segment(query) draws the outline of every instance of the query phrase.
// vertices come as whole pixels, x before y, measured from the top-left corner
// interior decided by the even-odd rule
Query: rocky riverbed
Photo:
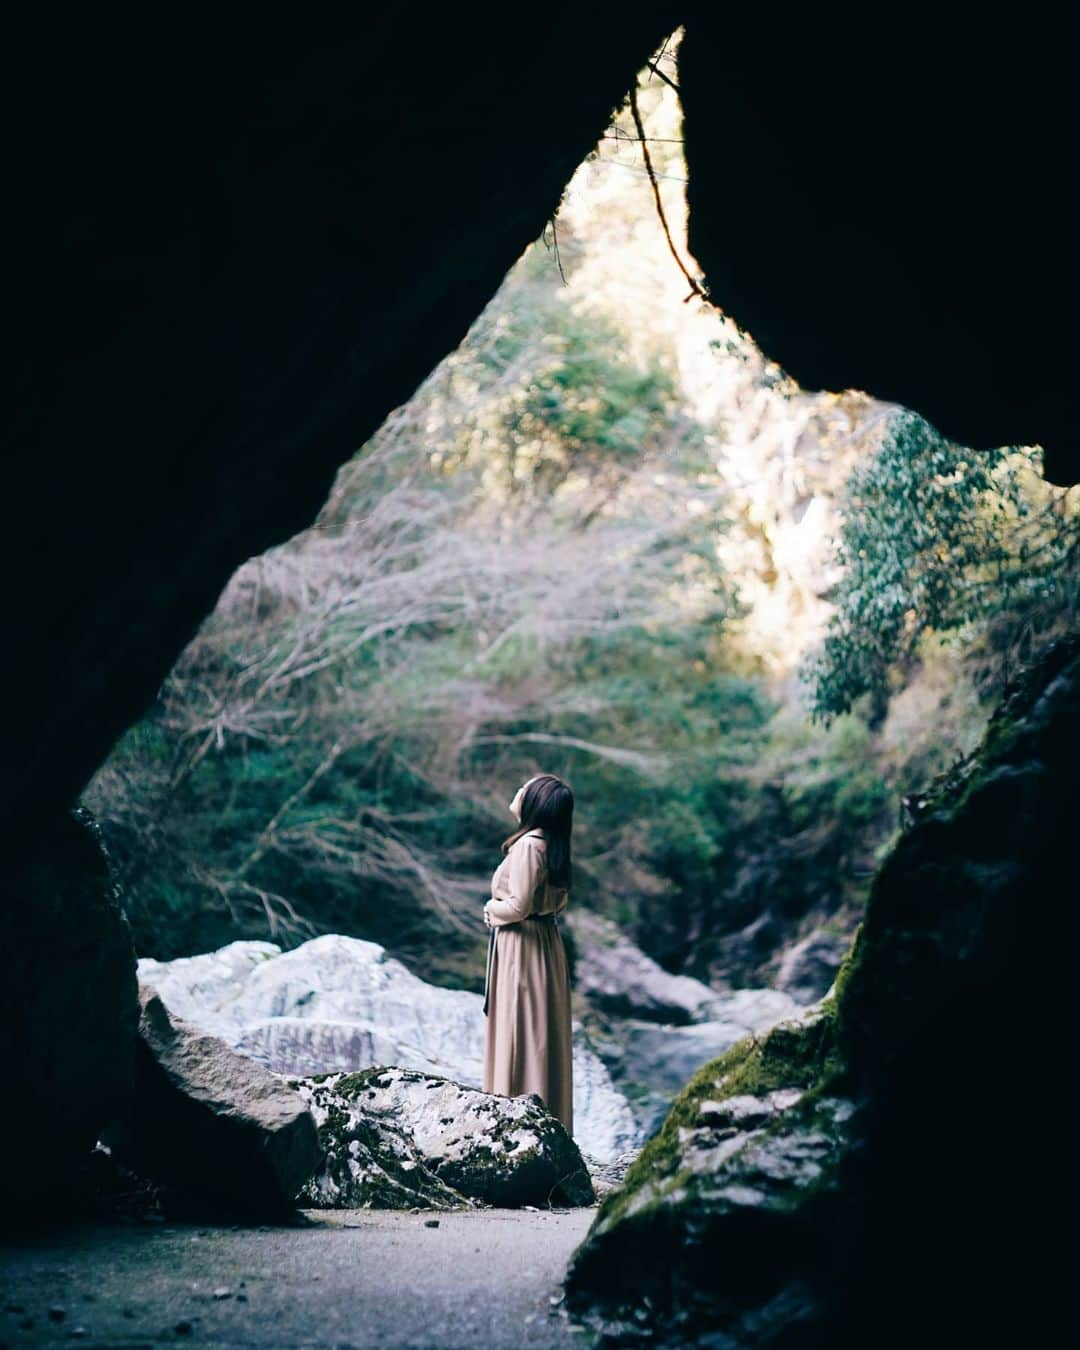
[[[378,944],[339,935],[324,935],[287,952],[269,942],[235,942],[217,951],[166,962],[145,958],[138,962],[139,981],[157,991],[167,1008],[273,1071],[289,1078],[391,1065],[451,1079],[470,1088],[482,1088],[484,1021],[480,994],[440,987],[420,979]],[[726,1051],[747,1034],[765,1031],[801,1008],[789,994],[768,988],[721,993],[696,980],[669,974],[632,944],[610,921],[583,911],[571,920],[579,952],[573,1028],[575,1140],[586,1156],[604,1164],[639,1148],[661,1122],[670,1102],[698,1067]]]

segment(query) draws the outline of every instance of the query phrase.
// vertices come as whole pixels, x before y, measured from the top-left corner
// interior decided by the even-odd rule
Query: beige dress
[[[492,877],[491,899],[484,905],[496,930],[489,980],[489,1008],[486,1020],[484,1091],[510,1096],[536,1092],[573,1135],[573,1100],[570,986],[568,964],[558,920],[538,922],[525,918],[530,913],[561,913],[568,904],[568,890],[551,886],[546,877],[545,842],[541,831],[532,831],[514,843]]]

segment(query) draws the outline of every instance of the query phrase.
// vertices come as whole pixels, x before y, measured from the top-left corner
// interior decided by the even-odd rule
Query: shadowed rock
[[[97,827],[89,813],[82,808],[62,817],[49,834],[36,861],[5,881],[5,889],[18,910],[18,927],[5,929],[3,976],[0,980],[0,1075],[6,1107],[0,1115],[0,1148],[7,1163],[0,1171],[0,1196],[11,1202],[0,1207],[6,1216],[17,1214],[28,1200],[39,1206],[53,1198],[71,1199],[68,1193],[102,1129],[124,1107],[132,1087],[138,1014],[134,950]]]
[[[578,1147],[536,1094],[508,1097],[480,1092],[450,1080],[396,1067],[378,1067],[359,1073],[289,1080],[314,1113],[326,1159],[323,1169],[305,1186],[300,1200],[315,1207],[443,1208],[477,1201],[502,1207],[592,1204],[596,1197]]]
[[[719,1347],[912,1346],[928,1335],[933,1345],[1053,1344],[1070,1296],[1069,1253],[1055,1220],[1076,1206],[1076,1178],[1068,1168],[1049,1187],[1014,1170],[1028,1160],[1048,1161],[1053,1125],[1042,1113],[1012,1112],[1005,1131],[995,1126],[1008,1074],[1032,1085],[1068,1084],[1071,1060],[1059,1058],[1059,1029],[1074,1021],[1072,969],[1076,935],[1075,766],[1080,757],[1080,641],[1060,643],[1015,685],[992,719],[980,749],[937,781],[923,814],[901,837],[875,880],[864,923],[828,997],[801,1019],[742,1042],[695,1074],[616,1191],[606,1197],[568,1272],[567,1303],[609,1333],[629,1328]]]
[[[163,1203],[175,1212],[223,1212],[253,1216],[285,1216],[293,1211],[295,1195],[322,1160],[315,1123],[301,1098],[261,1065],[235,1052],[221,1040],[171,1014],[151,986],[141,986],[136,1088],[130,1117],[108,1141],[119,1159],[138,1173],[164,1184]]]

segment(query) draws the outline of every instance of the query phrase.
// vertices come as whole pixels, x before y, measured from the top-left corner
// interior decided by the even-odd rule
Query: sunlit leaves
[[[1079,520],[1063,494],[1040,480],[1037,451],[1008,447],[978,452],[951,444],[920,416],[902,409],[892,417],[879,449],[853,471],[846,489],[837,558],[845,572],[832,598],[837,606],[822,651],[807,661],[803,672],[811,684],[814,716],[827,721],[867,698],[872,722],[882,717],[891,691],[925,632],[957,633],[1026,603],[1062,601],[1074,586]]]

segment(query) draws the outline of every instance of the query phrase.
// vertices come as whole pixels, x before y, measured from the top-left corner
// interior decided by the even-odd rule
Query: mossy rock
[[[791,1240],[786,1227],[801,1208],[834,1190],[854,1104],[839,1094],[843,1082],[835,1063],[835,1002],[827,1000],[798,1020],[782,1023],[766,1035],[749,1037],[697,1072],[675,1102],[663,1124],[627,1172],[623,1185],[605,1198],[590,1231],[571,1259],[566,1286],[568,1307],[610,1335],[630,1336],[645,1323],[684,1335],[728,1321],[760,1303],[765,1279],[782,1291],[794,1262],[778,1259]]]
[[[303,1198],[313,1206],[336,1207],[438,1208],[479,1204],[506,1206],[590,1205],[596,1201],[591,1180],[575,1143],[536,1094],[509,1097],[483,1092],[442,1077],[395,1066],[381,1066],[359,1072],[290,1080],[314,1112],[329,1162],[326,1171],[305,1189]]]
[[[733,1350],[743,1346],[812,1347],[1054,1343],[1072,1286],[1055,1233],[1078,1197],[1073,1167],[1053,1172],[1046,1115],[1015,1100],[1016,1079],[1049,1090],[1064,1088],[1072,1059],[1077,914],[1075,786],[1080,755],[1080,643],[1075,638],[1054,649],[1009,692],[976,755],[938,783],[881,868],[853,945],[817,1015],[741,1043],[694,1075],[617,1190],[607,1196],[567,1272],[568,1307],[620,1344],[658,1336]],[[1035,1162],[1039,1174],[1028,1181],[1015,1163]]]

